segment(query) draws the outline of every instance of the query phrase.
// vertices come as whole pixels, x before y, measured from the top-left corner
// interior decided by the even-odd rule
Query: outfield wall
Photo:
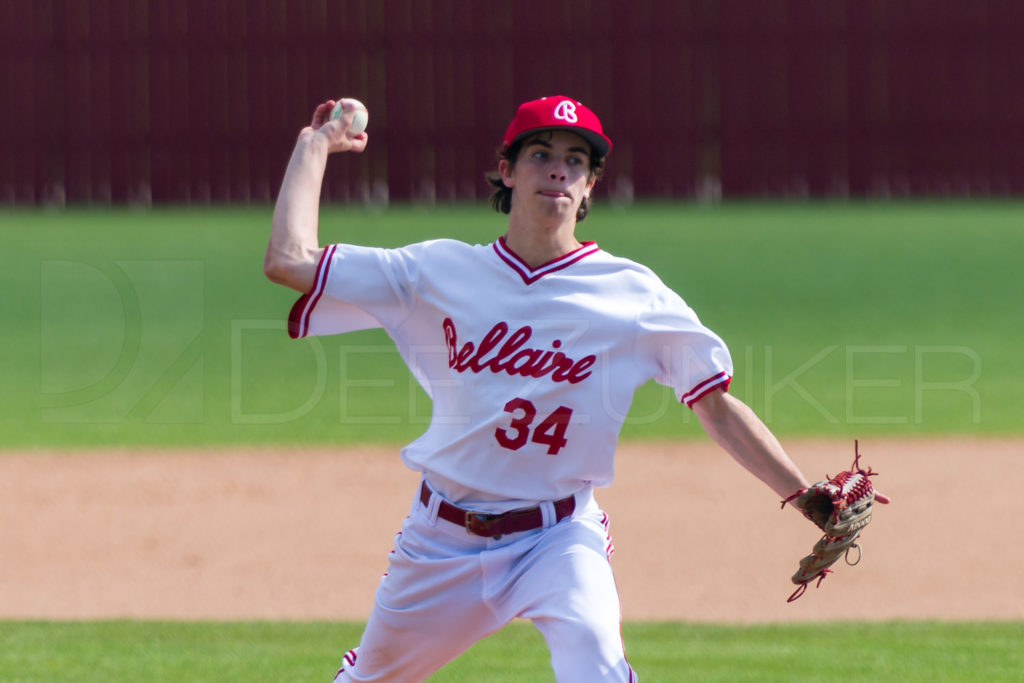
[[[499,2],[462,0],[0,0],[0,89],[0,205],[48,203],[267,202],[274,196],[295,134],[320,99],[349,94],[365,101],[371,110],[371,148],[326,179],[328,199],[361,201],[474,199],[488,194],[482,175],[494,165],[494,149],[517,102],[544,94],[571,94],[599,111],[616,148],[600,193],[623,199],[650,197],[1005,195],[1024,193],[1024,3],[1013,0],[771,0],[587,0]]]

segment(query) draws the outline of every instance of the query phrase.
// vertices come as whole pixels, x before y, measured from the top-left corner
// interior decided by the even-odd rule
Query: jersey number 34
[[[556,455],[567,442],[565,434],[572,415],[572,409],[561,405],[533,427],[537,414],[537,409],[531,401],[521,398],[514,398],[505,404],[504,410],[513,416],[509,428],[498,427],[495,431],[495,438],[502,447],[512,450],[518,450],[530,441],[547,446],[548,455]]]

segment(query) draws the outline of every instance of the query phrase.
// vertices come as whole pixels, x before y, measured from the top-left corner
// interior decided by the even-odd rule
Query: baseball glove
[[[859,464],[860,457],[858,445],[855,440],[855,458],[850,470],[816,483],[808,488],[799,490],[784,500],[781,504],[792,503],[807,518],[816,524],[825,533],[813,547],[811,554],[800,560],[798,570],[791,579],[798,587],[789,598],[788,602],[794,601],[805,592],[809,583],[817,579],[818,586],[831,571],[830,567],[841,557],[845,557],[848,564],[855,565],[860,561],[860,549],[856,542],[861,532],[870,521],[875,494],[870,478],[876,474],[869,468],[865,471]],[[857,561],[850,561],[850,552],[857,548]]]

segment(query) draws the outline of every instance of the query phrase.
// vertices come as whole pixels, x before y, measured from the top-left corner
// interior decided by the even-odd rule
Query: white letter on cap
[[[577,123],[578,119],[575,106],[571,101],[563,100],[555,107],[554,116],[557,119],[563,120],[569,123]]]

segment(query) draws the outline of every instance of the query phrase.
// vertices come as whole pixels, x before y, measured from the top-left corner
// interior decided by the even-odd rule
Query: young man
[[[495,179],[494,207],[508,214],[508,230],[491,244],[473,246],[452,240],[435,240],[394,249],[318,244],[317,227],[320,186],[329,153],[363,151],[368,135],[347,135],[351,112],[329,121],[334,101],[323,102],[299,137],[278,198],[265,264],[268,278],[303,293],[290,314],[289,332],[294,337],[385,327],[410,369],[433,401],[433,419],[424,435],[401,451],[404,464],[423,473],[359,646],[345,656],[337,681],[419,681],[513,618],[530,619],[545,637],[558,682],[637,681],[623,653],[618,598],[609,559],[608,520],[593,497],[593,489],[611,484],[617,438],[636,388],[652,378],[674,389],[680,402],[695,411],[706,433],[782,498],[809,484],[762,422],[727,390],[733,370],[726,344],[647,268],[577,240],[575,230],[612,146],[596,116],[579,102],[558,95],[521,104],[505,133]]]

